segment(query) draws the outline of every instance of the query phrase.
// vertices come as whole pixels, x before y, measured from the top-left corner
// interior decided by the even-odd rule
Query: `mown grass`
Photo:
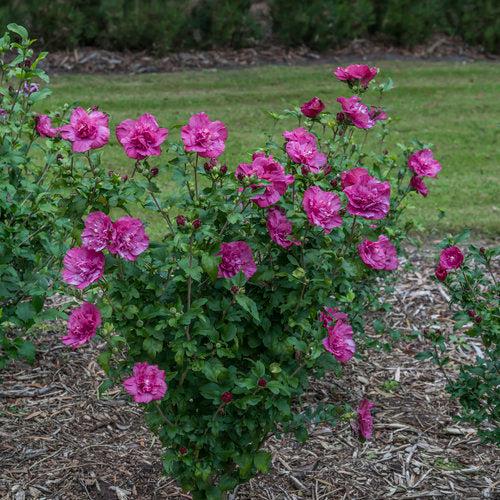
[[[392,118],[392,142],[406,142],[413,138],[434,143],[436,156],[444,166],[438,180],[429,183],[431,192],[428,198],[413,197],[410,215],[429,232],[456,231],[468,227],[489,236],[500,234],[500,151],[498,145],[498,135],[500,127],[500,65],[495,63],[383,62],[377,65],[381,68],[381,78],[392,77],[396,88],[385,98],[385,106]],[[331,76],[331,66],[314,65],[302,67],[277,66],[238,70],[197,71],[169,74],[153,74],[133,76],[113,75],[59,75],[52,79],[54,95],[44,106],[48,108],[68,102],[78,102],[84,106],[97,105],[110,114],[113,126],[125,118],[149,112],[157,116],[161,125],[171,128],[171,136],[177,139],[180,132],[172,128],[186,122],[190,114],[205,110],[211,117],[223,120],[229,128],[229,138],[224,159],[232,168],[250,152],[262,145],[273,124],[266,111],[277,111],[297,105],[316,94],[332,109],[337,109],[336,96],[346,95],[346,89]],[[111,146],[103,152],[110,168],[126,172],[131,165],[113,136]]]

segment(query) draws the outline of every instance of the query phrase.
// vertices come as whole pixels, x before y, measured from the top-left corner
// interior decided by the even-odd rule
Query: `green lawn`
[[[393,118],[392,142],[407,141],[414,137],[435,143],[435,154],[444,167],[439,179],[429,183],[431,192],[427,199],[413,197],[411,213],[429,232],[448,230],[455,231],[468,226],[489,236],[500,234],[500,149],[498,145],[498,134],[500,127],[500,64],[486,63],[380,62],[382,79],[389,76],[395,81],[395,89],[386,96],[385,107]],[[305,67],[267,67],[239,70],[207,71],[131,76],[95,76],[85,75],[55,76],[52,81],[54,93],[47,107],[75,101],[85,106],[97,105],[110,114],[113,126],[125,118],[148,112],[155,114],[161,125],[169,127],[185,123],[192,112],[205,111],[214,119],[222,119],[227,125],[230,132],[224,161],[234,169],[237,163],[246,158],[245,153],[263,145],[266,131],[270,130],[273,121],[266,115],[265,110],[279,111],[299,104],[315,95],[319,96],[330,109],[337,109],[336,96],[347,95],[345,87],[331,76],[331,66],[313,65]],[[113,135],[112,147],[104,150],[110,169],[126,171],[131,166]],[[178,138],[179,130],[171,130],[171,137]]]

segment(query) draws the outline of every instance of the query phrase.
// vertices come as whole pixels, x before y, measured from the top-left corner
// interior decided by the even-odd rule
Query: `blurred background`
[[[488,52],[498,53],[500,49],[500,2],[495,0],[229,0],[2,0],[0,10],[0,25],[15,22],[26,26],[45,48],[52,51],[87,46],[111,50],[148,51],[157,54],[164,54],[169,51],[184,49],[243,48],[273,43],[288,47],[306,46],[318,51],[341,47],[356,39],[364,38],[394,46],[409,48],[425,43],[437,34],[450,36]]]

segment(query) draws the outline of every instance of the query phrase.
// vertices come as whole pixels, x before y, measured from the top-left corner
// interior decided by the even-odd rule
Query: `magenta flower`
[[[74,349],[81,346],[90,340],[96,334],[96,330],[101,326],[101,317],[99,309],[93,304],[85,302],[82,305],[72,311],[68,319],[67,326],[67,335],[62,338],[63,343],[70,346]]]
[[[389,182],[382,182],[369,175],[359,175],[356,183],[346,186],[343,190],[348,199],[347,211],[352,215],[358,215],[367,219],[383,219],[388,213],[390,206],[390,186]]]
[[[456,246],[452,246],[446,248],[442,250],[439,261],[439,266],[446,271],[448,271],[460,268],[464,260],[464,256],[461,250]]]
[[[304,165],[311,171],[315,173],[319,172],[322,167],[326,164],[327,159],[326,155],[318,151],[316,137],[311,133],[302,128],[298,128],[292,131],[286,131],[282,134],[287,141],[286,146],[286,151],[289,157],[293,162]]]
[[[349,97],[351,98],[339,97],[336,100],[341,104],[344,117],[348,118],[355,127],[362,129],[370,129],[375,125],[375,121],[370,117],[370,113],[368,107],[362,103],[360,97],[356,96]]]
[[[303,115],[309,118],[314,118],[324,110],[325,106],[323,102],[317,97],[313,97],[312,99],[302,105],[300,108]]]
[[[337,308],[329,308],[325,307],[320,313],[319,318],[322,323],[322,325],[326,328],[336,321],[348,322],[348,316],[346,313],[342,312]]]
[[[286,191],[289,184],[294,183],[294,175],[286,175],[284,167],[275,160],[271,156],[267,156],[260,152],[253,155],[253,160],[251,164],[241,164],[237,167],[236,174],[237,178],[241,179],[245,177],[250,177],[254,176],[270,183],[265,186],[265,192],[251,198],[261,208],[270,206],[276,203]],[[252,186],[255,188],[263,187],[265,184],[259,184]]]
[[[429,192],[428,188],[425,184],[424,180],[420,177],[415,175],[411,178],[410,183],[410,187],[414,190],[420,194],[425,197],[427,196]]]
[[[221,261],[218,267],[218,277],[222,278],[230,278],[242,271],[248,280],[256,272],[257,268],[253,258],[252,250],[246,242],[242,241],[234,241],[236,242],[222,243],[220,250],[216,255],[221,257]]]
[[[309,221],[313,225],[318,226],[323,228],[325,233],[329,234],[333,228],[340,226],[342,223],[342,219],[339,213],[341,206],[340,198],[334,193],[323,191],[319,186],[311,186],[304,192],[303,201],[303,207]]]
[[[133,368],[133,375],[124,381],[123,385],[126,391],[133,396],[135,403],[148,403],[154,400],[161,400],[167,391],[168,387],[165,378],[165,371],[159,369],[157,365],[151,365],[146,362],[136,363]]]
[[[105,263],[105,259],[102,253],[83,247],[75,247],[68,250],[63,260],[64,267],[62,273],[63,281],[69,285],[73,285],[80,289],[84,289],[91,284],[97,281],[103,276]]]
[[[376,76],[378,72],[378,68],[365,65],[354,64],[346,67],[338,67],[334,72],[334,74],[338,80],[347,82],[351,86],[357,84],[364,88],[367,88],[371,80]]]
[[[358,252],[363,262],[369,267],[376,270],[386,270],[391,271],[397,269],[398,265],[397,251],[395,247],[385,235],[380,235],[377,241],[364,240],[361,244],[358,245]]]
[[[418,176],[435,178],[441,169],[442,168],[439,162],[434,159],[432,151],[429,149],[424,149],[416,152],[411,155],[408,159],[408,166],[411,171]]]
[[[139,255],[145,251],[149,245],[149,238],[145,232],[143,224],[141,220],[128,216],[124,216],[113,223],[112,234],[108,248],[111,253],[116,254],[125,259],[131,261],[135,261]]]
[[[108,126],[108,115],[96,110],[88,113],[81,107],[77,107],[73,111],[70,118],[70,123],[59,128],[62,138],[72,143],[72,150],[75,152],[85,152],[91,149],[97,149],[107,144],[109,140],[110,132]]]
[[[220,121],[210,121],[206,113],[200,113],[192,115],[187,125],[183,126],[181,130],[181,137],[187,152],[194,152],[205,158],[218,158],[223,152],[225,148],[225,141],[227,138],[227,130],[224,124]]]
[[[52,126],[52,122],[50,117],[42,114],[35,117],[35,129],[38,134],[42,137],[47,137],[52,138],[56,137],[59,133],[59,128],[55,128]]]
[[[278,208],[272,208],[268,210],[267,226],[268,232],[271,238],[275,243],[284,248],[288,248],[294,245],[299,245],[302,243],[294,239],[290,239],[289,237],[292,232],[292,223],[287,218],[285,214]]]
[[[388,115],[387,114],[382,108],[378,107],[371,106],[369,111],[369,115],[371,119],[375,122],[380,121],[384,121],[388,119]]]
[[[89,214],[86,219],[84,229],[81,236],[83,246],[94,251],[101,251],[108,247],[111,240],[113,229],[113,224],[110,218],[105,213],[98,211]]]
[[[161,153],[160,145],[164,142],[168,135],[168,129],[159,127],[156,118],[152,115],[147,113],[140,116],[137,120],[127,119],[121,122],[116,129],[116,135],[120,143],[123,147],[128,157],[139,160],[152,156],[159,156]]]
[[[366,168],[360,167],[341,172],[341,183],[342,189],[357,183],[361,181],[362,178],[368,178],[370,177],[369,173]]]
[[[357,410],[357,414],[358,418],[357,427],[359,433],[362,438],[367,439],[371,439],[373,431],[373,419],[371,411],[375,406],[373,403],[363,398]]]
[[[328,336],[323,341],[324,348],[329,352],[341,363],[345,363],[351,359],[356,351],[356,347],[353,338],[353,331],[351,326],[346,322],[342,320],[338,320],[332,327],[331,325],[327,327]]]

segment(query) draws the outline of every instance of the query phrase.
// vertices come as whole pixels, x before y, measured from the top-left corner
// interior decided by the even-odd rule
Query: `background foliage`
[[[498,52],[500,48],[500,6],[495,0],[424,0],[416,2],[409,0],[313,0],[306,2],[299,0],[270,0],[264,1],[236,0],[7,0],[0,9],[0,28],[13,21],[23,24],[51,50],[73,48],[77,46],[94,46],[108,49],[146,50],[160,53],[181,48],[248,47],[271,41],[290,46],[306,45],[318,51],[344,45],[350,41],[362,37],[374,37],[400,46],[411,46],[427,41],[433,34],[440,33],[461,37],[466,43],[482,45],[487,51]]]

